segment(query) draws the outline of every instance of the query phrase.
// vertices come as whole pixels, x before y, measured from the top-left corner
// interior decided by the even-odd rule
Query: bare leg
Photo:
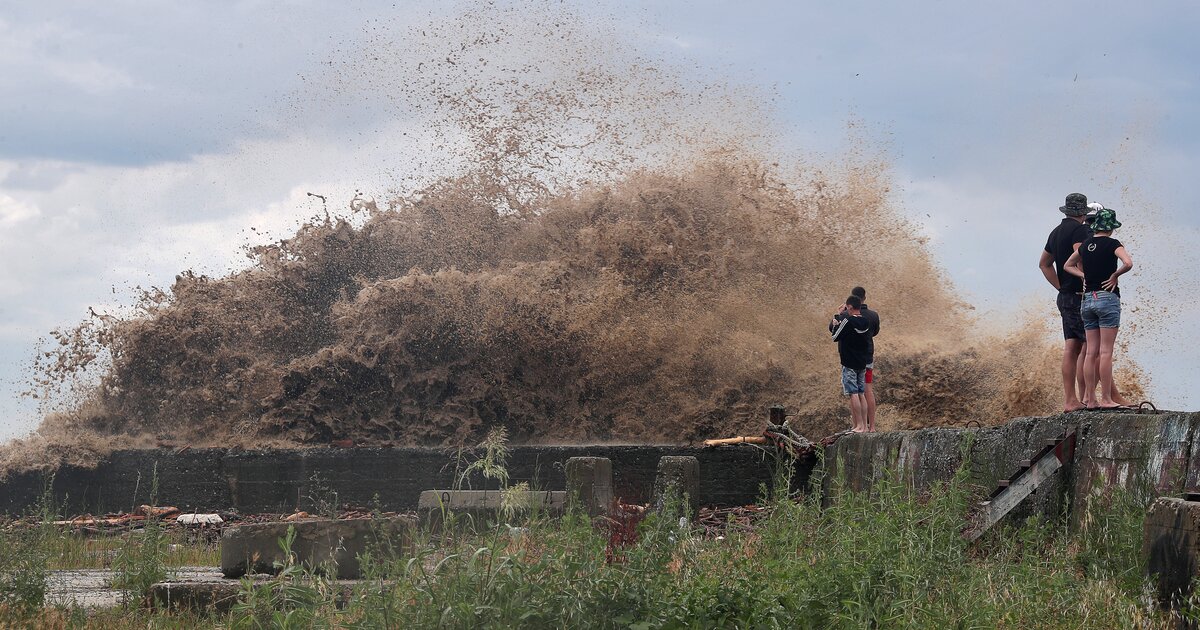
[[[865,424],[865,402],[862,394],[851,394],[849,397],[852,416],[852,430],[855,432],[863,432]]]
[[[1114,407],[1119,405],[1113,399],[1113,375],[1112,371],[1113,363],[1112,357],[1115,341],[1119,328],[1099,328],[1100,342],[1098,355],[1098,369],[1101,388],[1100,407]]]
[[[1094,389],[1089,391],[1086,387],[1085,368],[1087,344],[1085,342],[1081,347],[1077,362],[1076,379],[1079,395],[1079,399],[1084,407],[1088,408],[1096,406],[1096,398]]]
[[[1082,341],[1075,339],[1067,339],[1064,344],[1064,350],[1062,362],[1062,373],[1064,397],[1064,411],[1074,411],[1084,407],[1077,394],[1076,386],[1078,358],[1083,346]]]
[[[1120,405],[1127,406],[1133,406],[1135,405],[1119,393],[1117,384],[1116,384],[1115,379],[1112,385],[1112,400]]]
[[[873,388],[873,383],[869,382],[865,386],[865,403],[866,411],[867,431],[872,432],[876,431],[875,415],[876,409],[876,403]]]
[[[1100,347],[1100,331],[1097,329],[1090,329],[1085,332],[1089,341],[1085,345],[1085,359],[1083,372],[1085,377],[1085,390],[1092,393],[1093,398],[1094,397],[1099,377],[1097,367],[1098,367]],[[1098,400],[1093,399],[1091,406],[1102,406],[1102,402]]]

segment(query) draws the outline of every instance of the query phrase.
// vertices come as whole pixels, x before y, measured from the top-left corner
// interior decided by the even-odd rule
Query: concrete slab
[[[416,523],[411,517],[396,517],[387,519],[336,520],[318,519],[292,522],[263,523],[226,527],[221,540],[221,569],[224,577],[235,578],[250,573],[275,573],[287,560],[279,542],[294,527],[295,536],[291,549],[297,562],[324,571],[332,571],[332,577],[356,578],[360,575],[359,555],[381,545],[404,545],[410,543]]]
[[[87,570],[60,570],[50,571],[47,577],[46,605],[91,609],[114,608],[122,605],[129,595],[126,591],[112,588],[111,584],[116,575],[112,570],[98,569]],[[205,581],[212,582],[221,580],[221,573],[216,567],[181,567],[170,572],[171,579],[184,582]],[[229,582],[235,586],[238,582]]]
[[[1187,599],[1200,559],[1200,503],[1165,497],[1156,500],[1150,507],[1145,521],[1142,553],[1145,560],[1147,573],[1157,583],[1157,598],[1160,606],[1175,608]]]

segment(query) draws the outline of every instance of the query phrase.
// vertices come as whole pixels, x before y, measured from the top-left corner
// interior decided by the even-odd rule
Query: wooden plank
[[[1044,481],[1064,464],[1055,456],[1044,456],[1039,459],[1025,472],[1009,482],[1008,486],[988,502],[975,529],[966,534],[967,539],[973,541],[977,539],[1026,498]]]

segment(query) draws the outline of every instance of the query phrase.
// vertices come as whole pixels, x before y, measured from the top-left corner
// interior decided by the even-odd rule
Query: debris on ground
[[[215,513],[209,514],[189,513],[191,514],[181,514],[176,517],[175,521],[182,525],[218,525],[224,522],[221,516]]]

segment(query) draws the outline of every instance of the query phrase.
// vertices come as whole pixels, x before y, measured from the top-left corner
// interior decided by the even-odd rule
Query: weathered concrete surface
[[[239,600],[243,586],[240,580],[222,579],[219,573],[214,571],[215,576],[204,576],[199,579],[178,579],[151,585],[147,603],[155,608],[186,612],[203,615],[219,615],[229,612]],[[363,584],[358,580],[338,580],[328,584],[333,590],[335,606],[343,606],[351,599],[355,586]],[[276,592],[288,586],[261,576],[252,580],[258,588],[266,586]]]
[[[149,604],[155,608],[215,615],[228,613],[238,601],[242,586],[240,581],[222,579],[218,571],[215,579],[190,581],[176,580],[166,581],[152,585],[148,594]]]
[[[613,503],[612,480],[613,475],[611,459],[598,457],[571,457],[566,462],[566,490],[569,503],[576,503],[591,516],[608,515]]]
[[[699,506],[695,498],[698,493],[701,475],[700,465],[697,458],[688,456],[665,456],[660,459],[657,469],[653,501],[654,509],[661,511],[673,502],[684,502],[684,509],[692,520],[696,518]]]
[[[1144,523],[1143,556],[1146,560],[1146,571],[1157,582],[1157,597],[1160,604],[1166,607],[1176,607],[1187,599],[1200,559],[1200,502],[1193,502],[1180,499],[1163,497],[1155,501],[1151,506]]]
[[[885,475],[896,473],[901,444],[907,432],[868,433],[847,434],[825,450],[825,460],[826,474],[822,479],[824,495],[827,499],[835,497],[841,487],[853,491],[867,491]]]
[[[112,588],[111,584],[116,575],[113,571],[101,569],[88,569],[84,570],[60,570],[50,571],[47,577],[46,604],[65,607],[78,607],[87,609],[112,608],[122,605],[128,596],[126,591]],[[214,567],[181,567],[170,571],[172,580],[180,582],[212,582],[221,580],[221,573]],[[236,586],[237,582],[228,582]]]
[[[1152,414],[1089,412],[1038,418],[1017,418],[1002,426],[973,429],[942,428],[870,434],[853,434],[843,437],[824,452],[828,473],[823,481],[826,501],[833,500],[840,487],[857,491],[868,490],[886,474],[893,474],[921,492],[937,483],[951,480],[968,454],[969,480],[987,491],[1017,471],[1021,463],[1070,426],[1079,427],[1074,465],[1060,470],[1007,518],[1020,520],[1034,513],[1057,517],[1074,504],[1073,518],[1079,520],[1090,499],[1105,489],[1118,488],[1143,494],[1179,494],[1185,489],[1200,489],[1200,445],[1196,439],[1198,414],[1173,412]]]
[[[906,478],[911,486],[918,491],[927,491],[935,485],[949,481],[961,467],[967,453],[971,432],[947,428],[929,428],[904,433],[898,453],[897,468],[907,473]]]
[[[504,515],[506,492],[499,490],[429,490],[421,493],[418,504],[418,515],[421,523],[434,527],[441,526],[445,513],[452,513],[461,517],[467,517],[472,524],[485,524],[499,521]],[[508,507],[513,513],[514,518],[523,518],[538,513],[561,515],[565,510],[568,498],[567,491],[517,491],[508,492]]]
[[[320,448],[299,450],[243,451],[220,449],[193,449],[180,453],[164,450],[115,451],[94,469],[66,466],[47,473],[17,473],[0,481],[0,513],[14,515],[32,513],[47,480],[53,478],[51,493],[65,513],[110,513],[148,502],[153,478],[158,475],[157,503],[176,506],[188,512],[235,510],[245,513],[289,513],[297,509],[311,510],[319,502],[372,506],[395,511],[415,509],[422,490],[454,487],[454,453],[441,448]],[[508,467],[511,483],[528,482],[533,489],[565,489],[565,464],[569,458],[579,456],[605,457],[613,463],[613,495],[626,501],[644,503],[651,498],[658,459],[666,454],[696,456],[705,468],[722,473],[703,476],[697,499],[701,505],[732,506],[756,502],[760,486],[773,483],[773,460],[758,449],[729,447],[710,449],[682,446],[519,446],[511,448]],[[798,488],[807,483],[813,460],[798,462],[794,482]],[[476,482],[476,490],[496,487]]]
[[[290,528],[295,528],[295,537],[291,546],[296,562],[323,571],[331,571],[334,578],[358,578],[360,571],[358,556],[380,545],[408,545],[416,523],[414,519],[405,517],[385,519],[333,520],[325,519],[240,525],[225,528],[221,541],[221,571],[226,578],[235,578],[250,573],[276,573],[287,559],[278,541],[287,536]]]
[[[1080,518],[1093,498],[1114,487],[1140,494],[1155,495],[1178,494],[1182,492],[1190,475],[1189,465],[1195,456],[1193,440],[1197,414],[1183,413],[1168,413],[1153,415],[1106,413],[1087,413],[1087,426],[1076,452],[1074,469],[1075,479],[1073,491],[1076,504],[1074,518]]]

